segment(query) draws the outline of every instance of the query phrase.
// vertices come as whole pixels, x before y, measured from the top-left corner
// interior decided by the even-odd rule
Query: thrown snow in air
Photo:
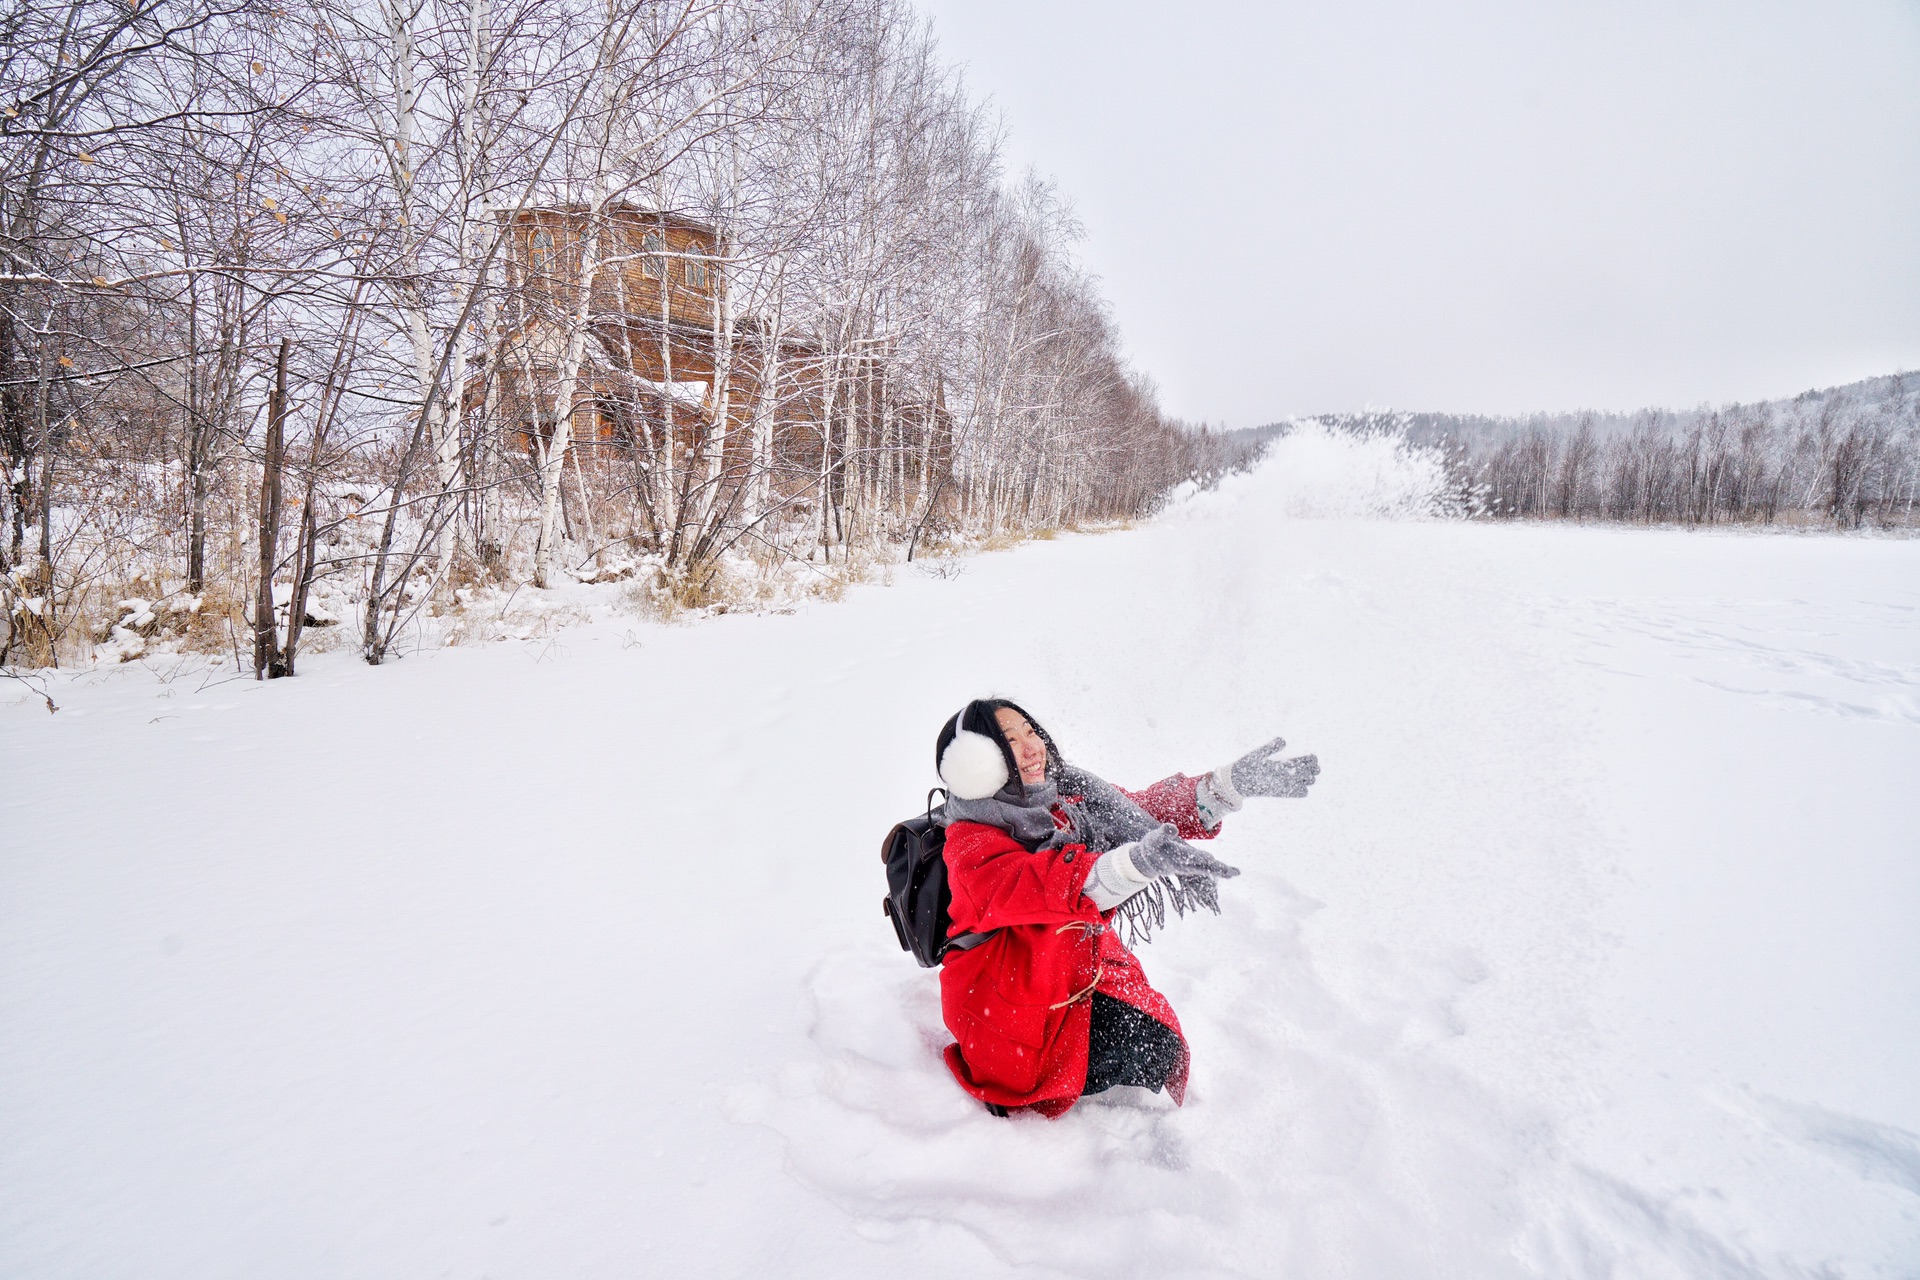
[[[794,615],[646,627],[610,614],[549,641],[425,652],[376,671],[334,654],[269,687],[124,668],[55,679],[56,716],[10,687],[0,715],[0,1275],[26,1277],[601,1276],[1584,1276],[1911,1275],[1920,1258],[1920,847],[1920,541],[1385,520],[1440,492],[1414,459],[1317,435],[1282,443],[1265,466],[1128,533],[1063,538],[973,560],[957,579],[911,574]],[[1253,803],[1214,849],[1247,872],[1224,888],[1224,917],[1179,921],[1141,955],[1186,1022],[1196,1060],[1186,1109],[1146,1097],[1086,1104],[1059,1122],[989,1117],[946,1078],[934,980],[898,951],[881,912],[880,834],[923,801],[941,718],[988,689],[1020,697],[1082,762],[1123,784],[1209,767],[1279,731],[1326,766],[1309,801]]]

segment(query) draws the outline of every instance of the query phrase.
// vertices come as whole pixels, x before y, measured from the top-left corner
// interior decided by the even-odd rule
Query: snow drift
[[[1294,422],[1268,445],[1259,499],[1266,508],[1296,518],[1374,518],[1399,519],[1450,518],[1468,514],[1467,503],[1449,478],[1442,453],[1434,446],[1411,443],[1401,433],[1385,430],[1345,431],[1309,419]]]

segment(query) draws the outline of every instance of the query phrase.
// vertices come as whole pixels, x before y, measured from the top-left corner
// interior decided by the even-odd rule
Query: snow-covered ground
[[[1300,436],[1262,467],[1138,530],[1033,544],[801,611],[665,628],[609,618],[543,639],[426,652],[374,671],[331,653],[271,687],[124,667],[56,681],[57,716],[8,687],[0,730],[0,1276],[42,1278],[726,1276],[1915,1276],[1920,1262],[1920,541],[1385,520],[1423,475],[1375,446]],[[1185,1110],[1148,1097],[1086,1104],[1058,1122],[987,1116],[945,1076],[934,978],[897,950],[880,910],[879,836],[923,800],[941,718],[987,690],[1019,697],[1082,762],[1125,784],[1213,766],[1279,731],[1325,764],[1310,800],[1253,802],[1215,849],[1247,873],[1225,887],[1225,916],[1177,921],[1142,957],[1183,1018],[1197,1058]]]

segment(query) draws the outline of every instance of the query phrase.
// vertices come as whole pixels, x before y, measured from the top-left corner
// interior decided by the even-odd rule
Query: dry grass
[[[180,580],[157,572],[99,574],[89,581],[69,585],[41,565],[0,585],[0,637],[11,618],[13,642],[7,665],[20,669],[150,658],[172,653],[229,658],[250,646],[251,591],[218,578],[197,596],[189,596]],[[899,571],[945,579],[961,576],[972,556],[1074,532],[1097,532],[1130,527],[1131,521],[1085,527],[1073,525],[1005,532],[977,541],[945,529],[919,543],[914,564],[904,563],[900,544],[839,550],[825,563],[774,550],[750,560],[738,553],[697,573],[662,573],[645,557],[630,580],[596,585],[594,599],[640,620],[671,624],[737,611],[789,611],[801,601],[838,602],[857,584],[892,581]],[[509,574],[465,554],[457,558],[420,617],[413,643],[456,645],[515,638],[536,640],[588,615],[549,598],[535,606]],[[302,631],[301,654],[312,655],[350,647],[358,641],[351,575],[318,585],[313,600],[340,620],[336,624],[310,623]],[[123,600],[148,601],[148,610],[126,610]],[[23,608],[28,600],[40,601],[41,615]]]
[[[84,666],[102,656],[99,646],[106,646],[109,660],[117,645],[123,660],[144,656],[143,645],[133,643],[129,637],[190,653],[227,654],[232,649],[232,626],[244,630],[247,604],[220,585],[194,597],[180,583],[150,572],[123,577],[98,576],[78,583],[64,583],[41,563],[9,576],[0,590],[0,608],[12,624],[12,644],[6,660],[11,668],[36,669],[77,662]],[[127,607],[129,601],[145,602],[145,609]]]
[[[201,593],[199,610],[188,615],[188,621],[181,636],[180,648],[184,652],[223,654],[231,652],[235,636],[248,634],[247,602],[236,595],[226,583],[215,583]],[[309,651],[313,648],[303,636],[301,649]]]
[[[9,576],[0,592],[0,602],[6,606],[11,641],[8,664],[17,668],[35,668],[56,665],[59,635],[48,618],[51,604],[58,604],[52,589],[52,574],[44,561]],[[38,608],[32,607],[29,602],[38,602]]]
[[[638,579],[623,585],[616,598],[617,607],[624,612],[648,621],[669,622],[677,618],[681,610],[669,592],[651,579]]]
[[[990,536],[976,544],[957,544],[952,554],[963,554],[969,551],[986,552],[1008,550],[1034,541],[1051,541],[1064,534],[1097,533],[1110,532],[1133,527],[1132,521],[1092,524],[1075,521],[1069,521],[1056,525],[1042,526],[1030,529],[1004,531]]]

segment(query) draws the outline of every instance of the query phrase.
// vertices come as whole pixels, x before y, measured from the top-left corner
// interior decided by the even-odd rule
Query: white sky
[[[1010,163],[1055,176],[1087,227],[1082,257],[1102,278],[1133,360],[1161,383],[1167,409],[1182,417],[1244,427],[1292,413],[1381,407],[1495,412],[1753,400],[1920,366],[1920,0],[1314,1],[920,0],[950,61],[1006,115]]]

